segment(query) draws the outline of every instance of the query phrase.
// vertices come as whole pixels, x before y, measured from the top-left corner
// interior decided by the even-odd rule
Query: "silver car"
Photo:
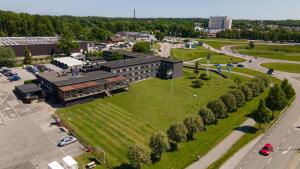
[[[67,136],[63,138],[59,141],[58,146],[61,147],[68,145],[72,143],[74,143],[78,140],[74,137],[72,136]]]

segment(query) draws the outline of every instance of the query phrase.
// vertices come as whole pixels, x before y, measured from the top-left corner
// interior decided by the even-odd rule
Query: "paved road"
[[[179,48],[183,47],[183,45],[177,44],[161,43],[158,44],[161,46],[160,50],[161,48],[161,52],[159,52],[159,56],[164,57],[170,57],[170,53],[172,48]]]
[[[300,74],[296,74],[276,71],[275,76],[281,79],[287,78],[295,89],[297,94],[296,99],[294,103],[278,121],[275,125],[268,130],[258,142],[237,165],[235,168],[239,169],[243,168],[244,169],[263,169],[267,168],[271,169],[275,169],[300,168],[300,158],[296,149],[300,148],[300,116],[299,112],[300,108]],[[260,71],[265,72],[268,70],[260,66],[261,63],[272,62],[298,63],[297,62],[277,60],[271,59],[255,59],[251,56],[234,53],[233,54],[229,46],[223,48],[223,52],[224,52],[228,55],[243,58],[247,60],[251,59],[254,61],[251,63],[245,63],[246,67]],[[258,154],[258,150],[266,143],[270,143],[274,145],[275,151],[268,157],[264,157]]]

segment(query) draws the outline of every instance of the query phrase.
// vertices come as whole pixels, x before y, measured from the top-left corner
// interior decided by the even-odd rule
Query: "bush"
[[[168,139],[168,137],[163,133],[159,132],[159,133],[150,137],[150,144],[149,144],[152,150],[153,154],[154,154],[160,158],[162,153],[167,151],[170,150],[170,145]]]
[[[169,139],[172,140],[177,143],[184,141],[187,139],[187,135],[188,131],[186,127],[182,124],[173,124],[175,125],[171,125],[169,129],[167,130],[167,134]]]
[[[227,110],[226,106],[222,101],[221,99],[217,99],[219,100],[212,101],[208,103],[207,107],[212,110],[212,111],[216,117],[217,118],[226,118],[227,116]]]
[[[235,99],[236,99],[236,103],[237,107],[242,107],[245,103],[245,96],[241,90],[237,90],[236,88],[236,90],[232,90],[228,93],[232,93],[230,94],[234,95]]]
[[[202,80],[210,80],[212,78],[206,75],[208,74],[205,73],[201,73],[199,78]]]
[[[243,93],[245,97],[245,100],[248,101],[252,100],[253,96],[253,93],[251,88],[247,85],[243,85],[242,87],[241,85],[241,90]]]
[[[221,97],[222,102],[226,105],[228,113],[229,112],[233,112],[237,111],[237,107],[236,100],[234,95],[230,93],[228,93],[222,96]]]
[[[204,82],[201,80],[196,80],[192,82],[192,87],[195,88],[200,88],[204,86]]]
[[[205,128],[202,118],[200,116],[196,116],[194,117],[187,117],[184,121],[184,125],[187,129],[188,130],[187,137],[190,139],[192,139],[195,133],[199,131],[204,130]]]
[[[267,77],[263,76],[258,76],[255,78],[261,79],[264,83],[265,88],[266,88],[270,87],[271,83],[271,79]]]
[[[265,82],[260,78],[255,78],[250,81],[252,81],[258,84],[259,88],[259,93],[263,93],[265,88]]]
[[[141,166],[146,165],[151,163],[151,160],[150,151],[143,147],[139,145],[133,145],[129,147],[128,154],[128,158],[131,163],[132,167],[137,168],[141,168]]]
[[[249,81],[247,85],[251,88],[253,96],[253,97],[257,97],[259,95],[260,91],[260,86],[256,81],[250,80],[252,81]]]
[[[199,114],[202,118],[204,122],[206,125],[215,124],[216,122],[216,118],[214,114],[210,109],[206,108],[203,108],[199,110]]]
[[[294,89],[291,84],[289,84],[287,79],[283,79],[285,80],[281,83],[281,87],[284,92],[286,96],[286,98],[290,100],[291,98],[295,96],[295,94],[296,94]]]
[[[30,80],[26,80],[25,79],[24,84],[29,84],[36,83],[37,80],[36,79],[32,79]]]

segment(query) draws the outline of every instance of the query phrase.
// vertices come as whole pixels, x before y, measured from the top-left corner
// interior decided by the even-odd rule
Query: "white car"
[[[67,136],[63,138],[59,141],[58,146],[61,147],[68,145],[72,143],[74,143],[78,140],[74,137],[72,136]]]

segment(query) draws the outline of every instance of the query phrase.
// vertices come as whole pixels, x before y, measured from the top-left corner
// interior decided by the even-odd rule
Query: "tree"
[[[152,150],[153,153],[160,158],[162,153],[167,151],[170,150],[170,145],[168,139],[168,137],[163,133],[160,132],[158,133],[157,134],[150,137],[150,146]]]
[[[287,99],[289,100],[293,97],[296,95],[294,94],[296,94],[294,89],[291,84],[289,84],[287,79],[283,79],[285,80],[281,83],[281,87],[285,94]]]
[[[151,163],[151,160],[150,151],[143,147],[139,145],[133,145],[129,147],[128,154],[128,158],[131,163],[132,167],[139,169],[143,166]]]
[[[155,35],[156,39],[160,41],[162,41],[164,39],[165,35],[163,32],[157,32]]]
[[[197,60],[195,64],[194,74],[198,75],[200,71],[199,70],[199,62]]]
[[[76,42],[72,33],[68,27],[64,27],[63,30],[63,31],[60,35],[57,45],[59,48],[63,50],[64,54],[69,55],[67,56],[71,55],[71,50],[74,49],[78,48],[79,46],[80,45]]]
[[[254,111],[253,117],[259,124],[259,129],[261,129],[261,124],[265,123],[270,121],[270,111],[266,106],[264,100],[261,99],[258,106],[257,110]]]
[[[193,117],[187,117],[184,121],[184,125],[187,129],[188,131],[187,136],[189,139],[193,139],[194,134],[199,131],[204,130],[205,128],[202,118],[199,116],[195,116]]]
[[[278,84],[275,84],[271,89],[267,98],[266,99],[266,103],[267,107],[273,111],[272,115],[272,119],[274,117],[274,113],[276,110],[280,110],[286,107],[288,103],[288,101],[286,97],[284,92]]]
[[[249,48],[252,49],[255,47],[254,41],[250,41],[249,44]]]
[[[247,85],[251,88],[253,96],[253,97],[257,97],[259,95],[260,91],[260,86],[256,81],[250,80],[252,81],[249,81]]]
[[[221,97],[222,102],[226,105],[228,113],[229,112],[233,112],[237,111],[237,107],[236,100],[234,95],[230,93],[228,93],[222,96]]]
[[[242,83],[242,81],[240,77],[236,77],[234,80],[234,82],[237,86],[237,88],[241,88],[240,87]]]
[[[192,81],[192,87],[195,88],[200,88],[204,86],[204,82],[203,81],[199,79],[199,80]]]
[[[31,54],[28,48],[25,49],[23,64],[27,65],[32,63],[32,59]]]
[[[253,96],[253,93],[251,88],[247,85],[243,85],[242,87],[241,85],[241,90],[243,93],[245,97],[245,100],[248,101],[252,100]]]
[[[215,114],[216,118],[223,119],[221,118],[226,118],[227,116],[227,110],[226,106],[222,101],[221,99],[217,99],[217,100],[212,101],[208,103],[207,107],[212,110],[213,113]]]
[[[250,81],[252,81],[256,83],[257,83],[259,88],[258,87],[259,91],[258,89],[259,93],[263,93],[265,88],[265,83],[263,79],[259,78],[255,78]]]
[[[258,76],[255,78],[261,79],[264,83],[264,87],[266,88],[270,87],[271,83],[271,79],[267,77],[263,76]]]
[[[216,118],[214,114],[210,109],[206,108],[202,108],[199,110],[199,114],[202,118],[205,124],[208,125],[216,123]]]
[[[173,124],[175,125],[171,125],[169,129],[167,130],[167,134],[169,139],[172,140],[177,143],[184,141],[187,139],[187,135],[188,131],[186,127],[182,124]]]
[[[234,95],[236,102],[236,106],[238,107],[242,107],[245,103],[245,96],[241,90],[234,89],[236,90],[231,90],[229,93],[233,95]]]
[[[7,67],[11,67],[15,65],[15,61],[16,59],[14,51],[13,52],[12,48],[8,47],[0,47],[0,67],[6,66]]]
[[[111,36],[112,36],[112,33],[109,31],[101,28],[95,27],[93,27],[89,34],[89,39],[92,40],[100,42],[104,42],[105,41]]]
[[[132,51],[134,52],[143,53],[147,54],[150,53],[151,48],[149,43],[147,42],[137,42],[133,47]]]
[[[123,55],[121,53],[117,52],[113,52],[109,57],[108,60],[111,61],[121,60],[124,59]]]

